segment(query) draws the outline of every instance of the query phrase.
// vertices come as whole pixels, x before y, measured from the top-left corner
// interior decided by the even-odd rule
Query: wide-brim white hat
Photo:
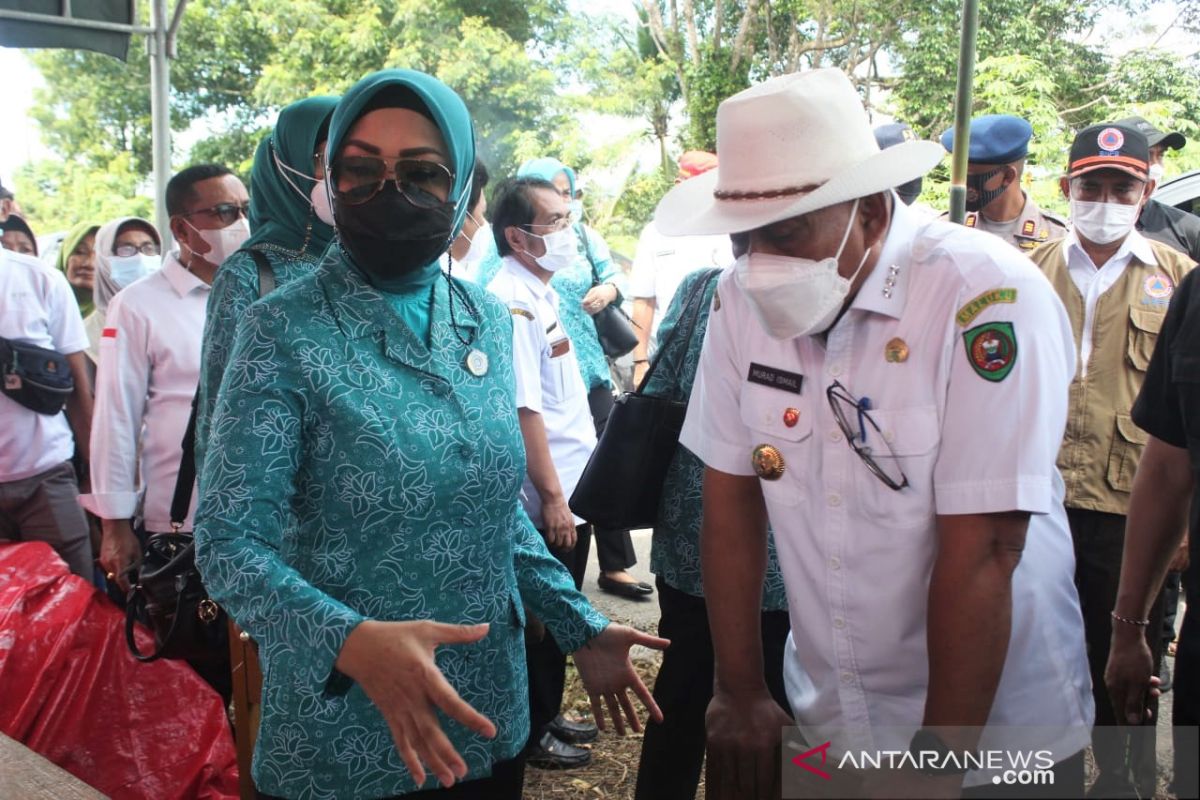
[[[845,73],[836,69],[821,69],[772,78],[723,101],[717,111],[717,168],[677,185],[658,203],[654,225],[665,235],[719,234],[746,231],[833,205],[884,191],[924,175],[946,155],[939,142],[911,141],[880,151],[861,100]]]

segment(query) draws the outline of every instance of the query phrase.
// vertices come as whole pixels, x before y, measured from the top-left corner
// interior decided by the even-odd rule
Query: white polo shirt
[[[67,355],[87,350],[88,341],[79,310],[70,287],[62,273],[45,266],[36,258],[0,249],[0,337],[54,350]],[[64,413],[45,415],[26,408],[4,394],[0,394],[0,483],[16,481],[42,473],[72,458],[75,447],[72,431]]]
[[[170,532],[170,508],[182,453],[182,443],[199,377],[202,337],[210,286],[191,274],[172,253],[164,261],[163,268],[117,293],[110,302],[100,342],[91,443],[92,494],[79,497],[83,506],[103,519],[124,519],[140,515],[148,532]],[[197,498],[195,490],[183,530],[190,530]]]
[[[654,298],[656,306],[650,333],[650,342],[654,345],[659,326],[683,278],[693,271],[715,267],[723,268],[732,265],[734,261],[730,239],[727,235],[710,235],[670,237],[660,233],[652,221],[645,226],[639,238],[630,279],[630,295],[635,298]]]
[[[517,406],[542,414],[551,457],[565,497],[569,499],[596,444],[595,429],[573,344],[562,327],[557,311],[559,300],[557,293],[531,273],[512,256],[505,256],[499,271],[487,288],[511,310],[513,325],[513,354]],[[544,528],[541,498],[526,473],[520,501],[536,527]],[[585,521],[575,516],[576,525]]]
[[[824,345],[816,336],[778,342],[764,332],[730,271],[720,280],[681,442],[717,471],[754,476],[750,453],[759,445],[775,446],[785,462],[782,477],[760,481],[786,583],[792,629],[785,654],[785,678],[791,705],[808,741],[903,750],[922,721],[928,681],[926,631],[929,581],[936,554],[936,516],[1031,511],[1024,555],[1013,577],[1012,636],[989,721],[992,726],[1052,726],[1010,743],[1024,749],[1051,748],[1057,762],[1088,745],[1093,708],[1062,481],[1055,464],[1065,425],[1075,355],[1067,314],[1047,280],[1022,254],[991,235],[938,221],[921,225],[899,201],[880,260]],[[878,479],[847,444],[828,403],[825,390],[836,380],[857,398],[870,398],[870,411],[911,485],[895,492]],[[895,726],[908,733],[873,742],[869,727]],[[889,450],[869,426],[867,443],[884,462]],[[985,735],[983,747],[997,743],[994,729]]]

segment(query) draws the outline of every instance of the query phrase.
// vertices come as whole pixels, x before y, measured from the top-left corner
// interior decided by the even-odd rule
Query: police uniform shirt
[[[1012,636],[988,724],[995,726],[1040,726],[1017,739],[992,729],[981,744],[1052,750],[1056,762],[1087,746],[1093,711],[1081,616],[1073,580],[1074,560],[1056,457],[1066,423],[1067,393],[1076,362],[1065,308],[1034,265],[995,238],[936,220],[918,228],[910,211],[898,203],[880,259],[824,345],[815,336],[778,341],[765,334],[731,272],[720,280],[681,442],[715,470],[759,478],[786,583],[792,629],[786,651],[785,676],[793,712],[808,741],[832,739],[838,747],[869,745],[870,733],[851,739],[843,732],[875,730],[873,747],[904,750],[923,717],[929,675],[926,636],[928,584],[937,549],[936,516],[1030,511],[1024,555],[1013,577]],[[848,445],[825,395],[836,380],[853,396],[867,399],[880,432],[868,426],[867,445],[885,463],[893,452],[910,485],[895,492],[878,479]],[[779,460],[751,458],[765,446]],[[972,773],[968,786],[991,779]]]
[[[1046,242],[1063,238],[1067,231],[1067,225],[1065,221],[1040,209],[1029,194],[1025,192],[1025,204],[1020,214],[1013,220],[1001,222],[990,220],[981,212],[971,212],[966,215],[964,224],[993,234],[1027,252]]]
[[[68,355],[86,350],[88,342],[82,319],[70,287],[62,273],[49,268],[35,258],[0,248],[0,336],[52,350]],[[47,471],[72,458],[75,445],[71,428],[64,413],[46,416],[26,408],[0,392],[0,483],[18,481]]]
[[[650,332],[650,342],[654,343],[662,320],[683,278],[693,271],[715,267],[727,267],[734,262],[731,243],[727,235],[680,236],[670,237],[660,233],[652,220],[642,231],[637,246],[630,281],[630,295],[635,298],[653,298],[656,305]]]
[[[500,270],[487,288],[511,310],[513,325],[513,353],[517,406],[542,414],[551,457],[565,498],[570,497],[596,444],[595,430],[573,344],[563,328],[557,312],[559,298],[554,289],[541,281],[511,256],[505,256]],[[526,474],[521,492],[522,504],[536,527],[544,528],[541,497]],[[585,522],[576,516],[576,525]]]
[[[91,442],[91,495],[81,495],[80,502],[85,508],[103,519],[126,519],[140,515],[148,532],[171,531],[170,508],[182,453],[182,444],[200,374],[202,339],[210,287],[185,268],[174,254],[169,254],[160,270],[138,281],[116,294],[110,303],[100,341]],[[183,529],[190,530],[197,500],[195,491]]]

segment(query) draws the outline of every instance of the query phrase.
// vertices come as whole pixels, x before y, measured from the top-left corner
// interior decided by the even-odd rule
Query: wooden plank
[[[0,732],[0,798],[20,798],[26,800],[105,800],[106,796],[86,784],[45,758]]]

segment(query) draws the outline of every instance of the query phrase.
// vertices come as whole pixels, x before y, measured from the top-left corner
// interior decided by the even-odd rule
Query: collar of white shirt
[[[1106,263],[1106,267],[1115,267],[1119,265],[1122,270],[1129,262],[1131,257],[1135,257],[1144,264],[1154,266],[1157,262],[1149,241],[1136,230],[1131,230],[1119,249]],[[1069,268],[1089,267],[1093,272],[1099,269],[1083,248],[1073,227],[1067,234],[1065,245],[1066,258]]]
[[[503,267],[534,294],[537,299],[550,299],[552,303],[558,296],[548,282],[544,283],[512,255],[506,255],[503,259]]]
[[[891,223],[878,259],[870,274],[865,279],[851,305],[852,309],[874,312],[899,319],[904,310],[909,269],[911,244],[919,221],[910,209],[893,194],[893,211]]]
[[[163,261],[161,273],[172,288],[181,298],[198,289],[206,292],[211,289],[210,285],[201,280],[182,265],[178,258],[178,252],[170,252]]]

